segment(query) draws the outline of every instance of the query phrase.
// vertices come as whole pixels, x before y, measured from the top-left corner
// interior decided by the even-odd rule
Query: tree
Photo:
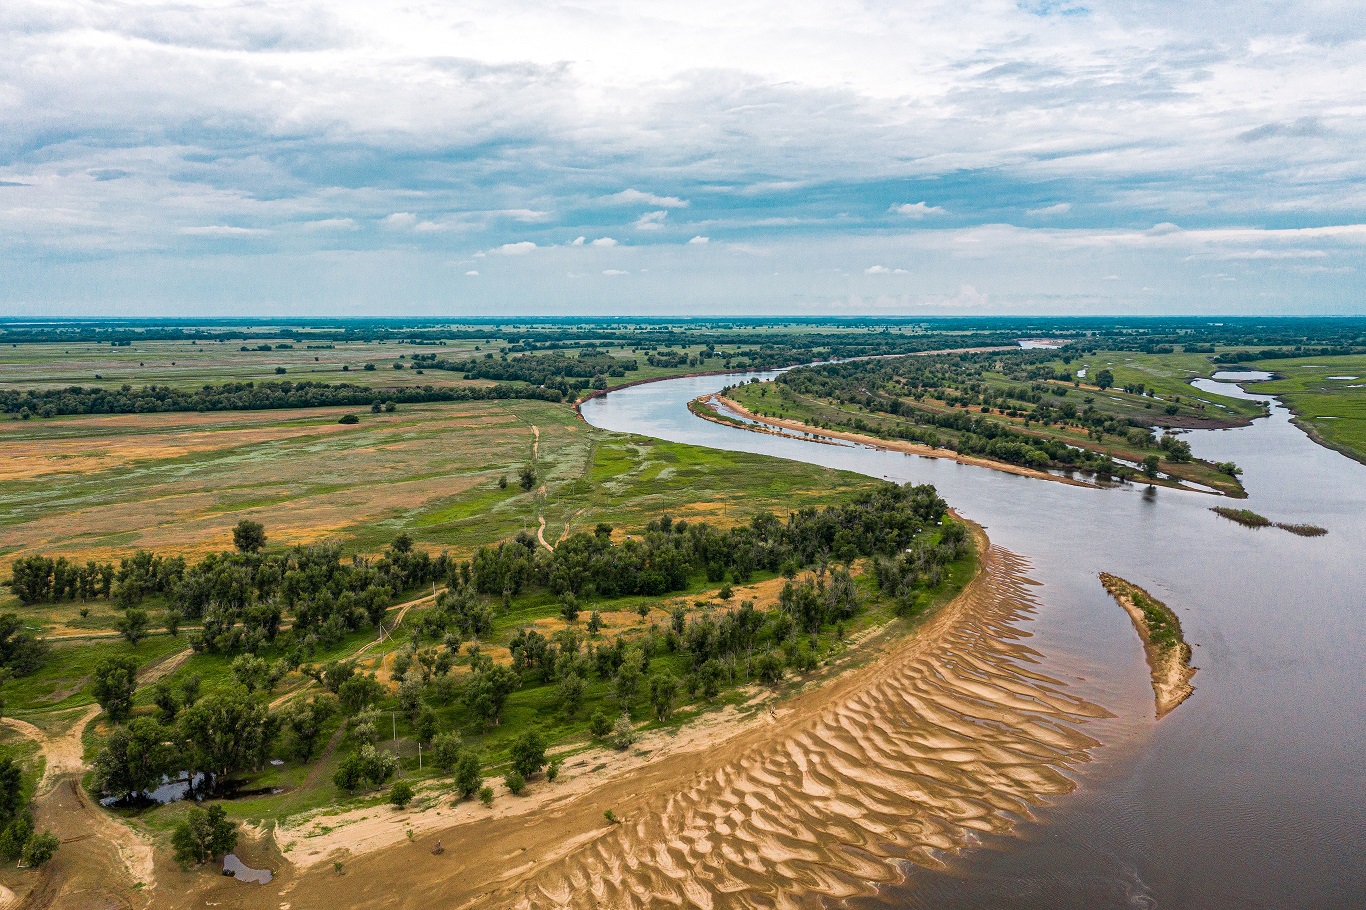
[[[0,669],[6,669],[18,677],[37,669],[48,649],[48,645],[29,632],[24,631],[23,622],[16,613],[2,613],[0,617]]]
[[[615,694],[625,711],[630,705],[638,694],[643,676],[644,656],[638,648],[629,648],[614,678],[614,686]]]
[[[528,492],[535,486],[537,478],[534,466],[529,464],[522,467],[519,473],[519,484],[524,491]]]
[[[1102,390],[1112,388],[1114,381],[1113,373],[1108,369],[1101,369],[1096,377],[1096,385]]]
[[[233,529],[233,539],[235,547],[242,553],[254,553],[260,551],[265,545],[267,539],[264,526],[260,523],[243,518]]]
[[[138,608],[129,608],[124,613],[115,623],[115,627],[131,645],[135,646],[146,636],[149,624],[149,617],[145,610]]]
[[[525,777],[531,777],[539,773],[546,762],[546,742],[539,730],[534,728],[528,730],[513,743],[510,750],[510,755],[513,769]]]
[[[130,656],[113,656],[101,660],[97,665],[94,672],[93,694],[96,700],[114,721],[121,721],[127,718],[131,712],[133,697],[135,691],[138,662]]]
[[[667,721],[672,713],[674,703],[678,689],[677,679],[671,674],[663,673],[652,676],[650,680],[649,692],[650,702],[660,722]]]
[[[396,809],[401,810],[405,808],[412,800],[414,796],[414,792],[412,787],[407,781],[399,780],[393,784],[390,791],[389,800]]]
[[[0,825],[8,824],[26,805],[21,767],[10,756],[2,756],[0,760]]]
[[[556,690],[560,706],[569,717],[574,717],[581,706],[586,692],[586,681],[576,672],[570,671],[560,678]]]
[[[599,709],[590,716],[589,723],[589,729],[591,734],[597,738],[603,738],[612,730],[612,722],[603,711]]]
[[[477,755],[472,751],[462,749],[454,767],[454,783],[462,798],[468,798],[478,792],[483,784],[481,764]]]
[[[566,623],[573,624],[577,619],[580,613],[580,610],[577,599],[572,592],[567,592],[561,596],[561,607],[560,612]]]
[[[628,715],[624,713],[617,719],[612,731],[612,740],[614,747],[620,750],[625,750],[635,742],[636,736],[634,728]]]
[[[431,742],[431,749],[432,761],[436,768],[444,772],[449,772],[453,770],[463,750],[461,738],[458,733],[450,732],[436,735]]]
[[[307,700],[300,699],[287,704],[281,714],[282,727],[293,737],[295,755],[305,761],[311,760],[325,724],[338,710],[337,702],[329,696],[323,697],[316,696]]]
[[[270,673],[270,668],[264,658],[249,654],[241,654],[232,661],[231,670],[234,679],[246,689],[249,694],[259,689],[267,689]]]
[[[33,868],[40,867],[51,859],[55,854],[61,843],[59,839],[48,830],[38,834],[31,835],[24,844],[21,857],[24,865]]]
[[[175,859],[183,865],[202,864],[214,857],[230,852],[235,848],[238,836],[237,825],[227,818],[225,810],[219,805],[212,805],[206,810],[197,806],[189,809],[182,820],[175,827],[172,838]]]
[[[338,688],[337,693],[343,709],[348,715],[353,715],[368,707],[384,695],[385,689],[372,674],[356,674],[346,679]]]
[[[126,798],[153,788],[160,784],[164,775],[174,769],[176,750],[168,741],[171,733],[150,717],[137,717],[126,726],[116,727],[106,738],[94,761],[95,784],[100,792],[121,798]]]
[[[1143,472],[1149,479],[1156,479],[1159,473],[1160,459],[1157,455],[1150,454],[1144,458],[1142,465]]]
[[[502,709],[507,699],[520,685],[520,676],[509,667],[499,664],[493,664],[478,672],[473,673],[464,690],[464,699],[467,706],[487,724],[497,725],[500,721]]]
[[[526,786],[526,781],[524,777],[521,773],[514,769],[509,771],[505,774],[503,779],[506,787],[512,795],[520,795],[524,790]]]
[[[280,718],[272,714],[264,703],[256,700],[243,689],[237,688],[208,695],[180,713],[179,723],[191,766],[210,775],[216,781],[241,771],[259,767],[265,760],[268,748],[280,726]]]

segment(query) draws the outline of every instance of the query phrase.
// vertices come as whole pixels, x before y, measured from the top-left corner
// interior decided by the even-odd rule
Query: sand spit
[[[1128,613],[1143,642],[1145,655],[1150,668],[1158,718],[1163,717],[1189,697],[1195,691],[1190,682],[1197,670],[1190,666],[1191,649],[1182,636],[1179,619],[1171,609],[1142,588],[1116,576],[1101,572],[1099,577],[1106,590]],[[1163,641],[1164,635],[1154,633],[1159,625],[1174,631],[1174,641]]]
[[[700,908],[793,907],[874,892],[879,885],[904,878],[906,860],[930,866],[983,831],[1003,832],[1041,802],[1074,789],[1069,771],[1086,761],[1096,742],[1078,727],[1107,712],[1066,692],[1063,684],[1045,675],[1018,624],[1035,606],[1022,559],[995,547],[985,550],[981,572],[962,595],[928,620],[917,633],[887,642],[872,661],[795,696],[769,715],[742,725],[718,724],[715,735],[688,749],[656,751],[643,765],[590,786],[583,771],[550,789],[578,784],[586,789],[520,813],[497,811],[517,801],[501,796],[490,814],[470,811],[465,820],[373,853],[348,857],[342,875],[322,864],[287,871],[271,886],[224,906],[323,906],[344,892],[348,907]],[[613,826],[603,819],[607,808],[621,821]],[[438,836],[446,850],[432,855]]]

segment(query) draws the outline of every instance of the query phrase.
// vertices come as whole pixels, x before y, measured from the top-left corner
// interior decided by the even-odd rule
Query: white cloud
[[[503,255],[521,255],[529,253],[537,249],[537,244],[531,241],[523,241],[519,242],[509,243],[494,248],[491,252]]]
[[[587,239],[583,236],[579,236],[571,242],[569,246],[583,246]]]
[[[603,270],[602,274],[608,276],[616,276],[630,274],[626,271],[615,269],[607,269]]]
[[[480,272],[476,270],[469,270],[465,272],[465,276],[479,276]]]
[[[357,222],[351,218],[328,218],[304,222],[299,226],[311,230],[339,230],[354,231],[359,229]]]
[[[941,215],[947,213],[943,207],[930,205],[924,201],[914,203],[895,204],[890,207],[889,212],[915,219],[922,219],[931,215]]]
[[[1027,214],[1031,216],[1042,217],[1069,213],[1072,207],[1070,203],[1065,202],[1061,202],[1041,208],[1027,210]]]
[[[657,230],[661,228],[668,215],[668,210],[660,210],[642,214],[637,220],[633,226],[638,230]]]
[[[710,238],[706,236],[698,235],[691,238],[687,243],[690,245],[704,245],[709,243]]]
[[[514,209],[506,209],[496,210],[486,213],[492,216],[509,218],[524,222],[534,222],[543,221],[549,218],[551,213],[547,211],[519,208]]]
[[[633,189],[627,189],[615,194],[601,198],[601,202],[618,205],[628,205],[643,204],[667,209],[688,207],[690,201],[674,196],[662,196]]]
[[[871,275],[888,274],[891,270],[884,266],[880,265],[874,265],[864,269],[864,274]]]
[[[190,236],[217,237],[225,238],[234,237],[248,237],[265,235],[271,232],[267,230],[225,225],[202,226],[186,227],[180,230],[181,234]]]
[[[411,228],[417,224],[419,220],[415,214],[408,212],[396,212],[381,219],[381,224],[386,227],[396,229],[402,229]]]
[[[608,237],[603,237],[592,240],[590,246],[599,247],[614,247],[618,245],[618,243],[614,238]]]

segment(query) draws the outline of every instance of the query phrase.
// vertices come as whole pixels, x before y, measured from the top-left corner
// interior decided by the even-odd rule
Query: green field
[[[1276,395],[1294,412],[1296,423],[1317,441],[1366,464],[1366,355],[1345,356],[1266,360],[1248,364],[1248,368],[1275,372],[1276,380],[1246,385],[1250,392]]]

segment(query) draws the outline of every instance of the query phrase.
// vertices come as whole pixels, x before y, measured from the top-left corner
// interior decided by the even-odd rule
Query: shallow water
[[[1366,693],[1362,654],[1366,639],[1366,467],[1308,440],[1279,405],[1250,427],[1185,434],[1197,456],[1240,464],[1250,499],[1233,503],[1210,495],[1137,485],[1103,490],[1066,486],[949,461],[758,434],[694,418],[686,402],[738,380],[713,376],[664,381],[625,389],[585,403],[582,414],[594,426],[722,449],[774,455],[896,480],[934,483],[953,507],[986,527],[994,542],[1028,558],[1042,608],[1023,625],[1046,658],[1046,669],[1118,716],[1089,728],[1107,744],[1077,776],[1080,786],[1004,836],[986,836],[982,846],[947,858],[945,870],[908,869],[907,882],[853,904],[906,907],[1127,907],[1270,908],[1358,906],[1366,887]],[[1129,620],[1098,584],[1099,571],[1109,571],[1147,588],[1175,609],[1195,650],[1195,695],[1157,724],[1145,662]],[[1251,530],[1221,519],[1208,509],[1220,504],[1247,506],[1277,521],[1324,525],[1327,537],[1301,538],[1275,529]],[[1204,381],[1200,388],[1253,398],[1233,385]]]

